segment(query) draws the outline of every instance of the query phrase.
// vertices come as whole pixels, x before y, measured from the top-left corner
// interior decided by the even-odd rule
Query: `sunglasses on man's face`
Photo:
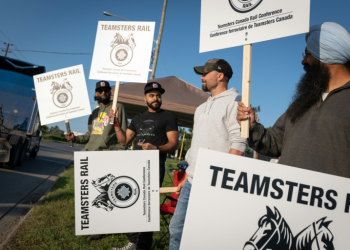
[[[95,91],[99,93],[100,94],[104,92],[107,93],[111,92],[110,91],[110,89],[98,89]]]

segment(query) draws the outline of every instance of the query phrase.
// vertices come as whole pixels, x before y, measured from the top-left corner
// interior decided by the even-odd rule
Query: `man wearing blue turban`
[[[327,22],[319,25],[312,26],[306,37],[306,47],[302,62],[306,72],[297,86],[296,93],[293,98],[292,103],[284,114],[279,118],[271,129],[267,130],[255,120],[255,113],[250,107],[246,107],[243,103],[239,103],[237,118],[239,122],[249,119],[250,129],[249,145],[257,151],[262,154],[280,158],[279,163],[349,178],[350,174],[350,54],[350,35],[343,27],[335,23]]]

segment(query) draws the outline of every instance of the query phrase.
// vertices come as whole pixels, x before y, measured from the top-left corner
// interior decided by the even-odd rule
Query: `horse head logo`
[[[114,37],[110,45],[112,48],[110,56],[111,62],[115,65],[119,67],[123,67],[128,64],[132,60],[133,56],[133,50],[135,49],[136,45],[134,35],[135,34],[131,33],[124,38],[122,36],[119,32],[117,32]]]
[[[111,43],[111,47],[114,47],[118,45],[119,44],[120,44],[124,43],[124,39],[123,38],[119,32],[117,32],[114,37]]]
[[[64,108],[70,105],[73,99],[73,95],[72,95],[71,91],[73,87],[72,86],[67,79],[64,79],[60,84],[52,80],[50,92],[53,96],[52,97],[53,102],[57,107]]]
[[[95,180],[92,180],[92,184],[100,193],[93,201],[91,205],[105,210],[108,212],[112,211],[114,207],[123,208],[127,208],[135,204],[139,198],[140,192],[139,186],[137,182],[133,178],[126,176],[115,177],[114,175],[109,174]]]
[[[333,221],[326,221],[326,216],[315,222],[314,222],[303,230],[297,235],[295,237],[295,249],[298,250],[334,250],[333,240],[334,238],[332,232],[328,228],[329,224]]]
[[[287,223],[276,208],[274,213],[268,206],[267,209],[267,213],[259,219],[257,231],[254,234],[245,244],[243,250],[334,250],[333,240],[334,238],[328,227],[331,221],[326,221],[326,217],[320,219],[307,227],[294,237]]]
[[[124,39],[124,43],[128,45],[133,49],[136,47],[135,39],[133,33],[130,34],[126,37]]]
[[[281,215],[277,208],[275,208],[275,213],[267,206],[267,214],[261,217],[258,223],[258,229],[250,239],[250,240],[245,243],[243,250],[291,250],[293,245],[293,236],[291,231],[288,225]]]
[[[57,82],[53,81],[51,84],[51,86],[50,93],[53,94],[58,90],[61,88],[59,84]]]
[[[70,90],[73,88],[72,86],[67,79],[64,79],[62,83],[61,84],[61,88],[67,89]]]

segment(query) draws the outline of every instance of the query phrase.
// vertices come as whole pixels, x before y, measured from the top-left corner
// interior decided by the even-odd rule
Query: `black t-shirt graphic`
[[[161,110],[155,113],[151,113],[148,111],[142,113],[136,116],[131,122],[128,128],[136,133],[134,144],[134,150],[142,150],[142,147],[137,145],[138,142],[149,143],[156,146],[160,146],[165,144],[168,142],[167,138],[166,133],[172,131],[178,131],[178,127],[176,118],[170,113],[163,110]],[[166,157],[166,153],[160,153],[160,164],[165,163]]]

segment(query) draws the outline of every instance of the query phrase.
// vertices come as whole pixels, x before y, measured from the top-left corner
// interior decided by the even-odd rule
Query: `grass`
[[[178,165],[179,161],[180,160],[174,159],[167,158],[165,165],[166,170],[170,171],[177,170],[178,170],[177,163]]]
[[[35,206],[25,222],[20,228],[15,237],[6,245],[5,249],[9,250],[16,249],[26,250],[39,249],[61,250],[88,249],[95,250],[110,249],[113,247],[121,247],[127,244],[128,240],[125,234],[118,234],[106,235],[103,239],[94,241],[87,241],[87,236],[75,236],[74,185],[74,168],[72,164],[66,171],[61,174],[54,186],[41,204]],[[172,170],[177,162],[176,160],[168,159],[166,164],[166,168],[171,171],[166,171],[163,186],[172,186]],[[166,223],[161,219],[161,231],[153,234],[153,242],[156,242],[166,230]],[[157,249],[168,249],[169,237],[166,237],[163,241],[159,243]],[[160,195],[160,203],[164,200],[165,194]]]

